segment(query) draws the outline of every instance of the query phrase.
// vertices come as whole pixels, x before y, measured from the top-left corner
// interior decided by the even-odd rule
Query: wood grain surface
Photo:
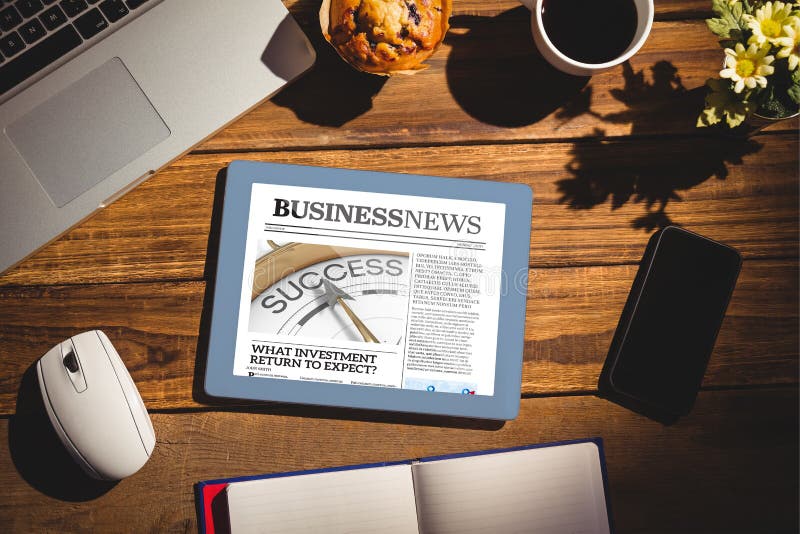
[[[413,148],[189,155],[0,278],[0,284],[26,285],[168,280],[197,280],[205,278],[207,248],[218,238],[218,220],[213,228],[214,201],[222,202],[219,173],[233,158],[249,160],[485,179],[529,184],[534,192],[530,264],[537,267],[631,263],[638,262],[652,230],[672,222],[734,246],[747,258],[797,257],[798,225],[797,133],[784,133],[742,141],[712,137],[613,141],[599,140],[538,145],[502,145]]]
[[[670,18],[679,18],[683,19],[700,18],[710,16],[711,6],[706,0],[655,0],[655,18],[659,20]],[[490,16],[521,6],[519,0],[455,0],[453,13],[457,15],[462,14],[474,14]],[[316,15],[321,3],[319,0],[283,0],[284,4],[298,21],[305,26],[317,21]]]
[[[13,413],[20,381],[25,370],[53,345],[75,332],[96,328],[104,329],[119,351],[150,409],[187,408],[209,403],[202,395],[202,377],[196,377],[195,358],[204,359],[206,347],[207,317],[203,317],[206,284],[199,282],[163,282],[134,284],[0,288],[0,392],[0,414]],[[535,269],[530,272],[522,388],[522,395],[539,395],[596,390],[597,379],[636,270],[636,265]],[[726,387],[798,383],[798,261],[794,259],[745,262],[704,381],[704,387]]]
[[[158,441],[151,460],[141,472],[110,489],[88,483],[78,475],[63,478],[65,465],[49,428],[39,420],[21,414],[0,422],[0,440],[9,443],[13,454],[0,454],[0,522],[10,531],[193,532],[196,528],[193,486],[198,480],[393,460],[602,435],[607,459],[611,508],[618,532],[786,532],[798,515],[797,389],[769,389],[765,390],[702,392],[692,415],[668,428],[596,397],[586,396],[523,399],[519,418],[497,429],[471,424],[444,426],[436,419],[419,419],[306,408],[265,413],[205,412],[152,415]],[[33,450],[27,446],[35,438],[40,446]]]
[[[590,79],[565,77],[544,63],[530,36],[530,14],[514,0],[456,0],[451,32],[425,72],[388,79],[358,73],[342,62],[318,34],[319,0],[284,0],[319,52],[316,66],[300,80],[0,278],[0,442],[0,529],[11,532],[193,532],[197,526],[193,485],[203,479],[381,461],[594,436],[605,439],[611,506],[617,532],[796,532],[798,528],[798,383],[800,343],[800,201],[797,120],[782,122],[748,139],[695,128],[707,78],[717,76],[724,54],[702,19],[710,14],[710,0],[656,0],[656,21],[647,44],[629,63]],[[446,418],[210,399],[201,392],[226,166],[234,159],[482,179],[528,184],[534,196],[520,417],[505,424]],[[646,243],[654,230],[673,223],[736,247],[746,258],[693,412],[669,427],[597,397],[597,379]],[[103,328],[118,349],[151,412],[159,442],[151,460],[139,473],[115,485],[91,483],[72,465],[45,418],[32,366],[45,351],[68,336],[92,328]]]
[[[452,27],[442,47],[428,62],[432,67],[413,76],[377,77],[355,71],[343,62],[320,37],[316,20],[305,27],[319,53],[315,67],[297,82],[199,147],[200,151],[305,149],[312,147],[335,147],[461,144],[496,142],[527,142],[582,137],[696,134],[695,122],[703,104],[705,81],[720,72],[724,54],[702,20],[656,21],[646,44],[629,63],[589,79],[567,76],[549,66],[538,53],[530,35],[530,12],[509,2],[507,10],[498,13],[494,2],[472,3],[467,15],[459,15],[458,1]],[[779,130],[796,130],[798,121],[788,121],[772,127]]]

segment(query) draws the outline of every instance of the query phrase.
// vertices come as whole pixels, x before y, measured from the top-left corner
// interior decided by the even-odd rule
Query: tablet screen
[[[254,183],[251,192],[233,375],[461,394],[494,396],[494,389],[506,205],[500,203]]]

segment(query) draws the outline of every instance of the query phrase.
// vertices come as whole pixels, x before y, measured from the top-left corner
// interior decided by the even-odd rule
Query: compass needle
[[[252,278],[250,331],[265,334],[269,333],[333,340],[337,339],[394,344],[407,328],[409,257],[407,253],[276,240],[268,236],[259,241]]]
[[[329,307],[333,310],[337,302],[354,324],[356,328],[366,342],[380,343],[376,336],[372,333],[363,321],[359,318],[344,300],[355,300],[348,294],[331,282],[325,279],[321,279],[325,290],[325,296]]]

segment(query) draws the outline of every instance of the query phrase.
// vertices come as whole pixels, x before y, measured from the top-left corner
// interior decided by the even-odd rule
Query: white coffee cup
[[[518,0],[532,12],[531,21],[532,32],[537,48],[544,58],[552,65],[563,72],[578,76],[591,76],[608,70],[627,61],[642,47],[650,33],[654,16],[654,7],[653,0],[634,0],[637,11],[637,28],[631,43],[622,55],[608,62],[594,64],[581,62],[570,58],[557,49],[548,37],[545,31],[542,19],[542,4],[544,0]]]

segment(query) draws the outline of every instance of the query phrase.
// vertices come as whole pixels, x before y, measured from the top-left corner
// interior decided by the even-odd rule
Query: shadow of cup
[[[11,457],[15,467],[24,480],[34,488],[46,495],[60,500],[76,502],[92,500],[104,494],[116,485],[118,481],[101,481],[89,477],[72,458],[56,434],[49,419],[44,406],[36,375],[36,366],[34,362],[24,373],[18,394],[15,414],[10,418],[8,440]]]
[[[451,29],[445,42],[452,47],[446,69],[448,86],[454,98],[465,112],[481,122],[502,127],[519,127],[535,123],[565,105],[580,93],[591,78],[571,76],[552,67],[538,52],[531,36],[530,11],[521,6],[492,17],[472,16],[456,16],[451,18]]]
[[[318,26],[314,29],[305,28],[317,54],[315,65],[297,80],[272,98],[274,104],[292,110],[298,119],[307,123],[330,127],[340,127],[370,110],[372,106],[372,100],[389,78],[358,71],[345,62],[322,36]],[[287,70],[273,53],[270,58],[269,46],[262,60],[271,65],[270,69]]]

